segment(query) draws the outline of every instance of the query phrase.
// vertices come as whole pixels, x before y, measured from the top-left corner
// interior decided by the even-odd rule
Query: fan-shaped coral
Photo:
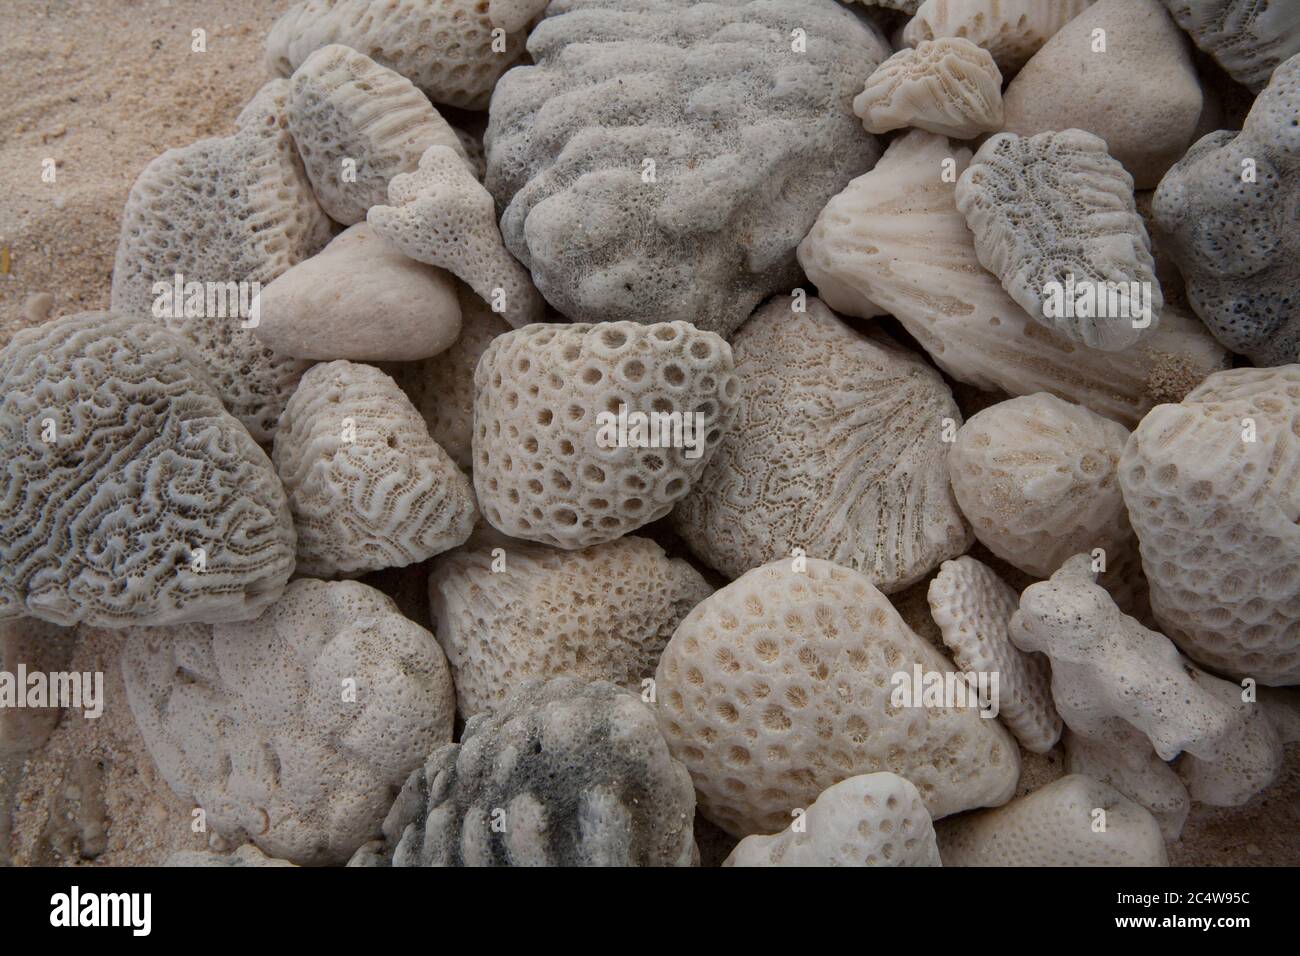
[[[1000,129],[1002,124],[1001,74],[988,52],[961,38],[944,38],[934,41],[923,41],[917,48],[901,50],[888,59],[869,77],[865,88],[854,101],[854,109],[869,132],[880,133],[908,126],[963,140]]]
[[[946,37],[964,38],[989,51],[1005,73],[1014,73],[1066,23],[1090,5],[1094,0],[925,0],[904,29],[902,39],[907,46],[917,47],[921,42]]]
[[[1300,52],[1300,8],[1290,0],[1164,0],[1172,15],[1201,49],[1209,53],[1238,81],[1257,93],[1268,83],[1270,75],[1279,63]]]

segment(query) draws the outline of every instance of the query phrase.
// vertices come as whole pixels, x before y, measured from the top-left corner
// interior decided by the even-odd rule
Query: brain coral
[[[208,825],[233,842],[250,839],[267,854],[301,864],[339,863],[375,835],[404,778],[436,747],[451,740],[455,700],[446,662],[431,633],[402,616],[385,594],[357,582],[325,582],[300,578],[290,585],[281,600],[253,622],[177,629],[141,628],[123,648],[122,667],[129,705],[151,754],[173,791],[203,807]]]
[[[907,46],[916,47],[923,41],[946,37],[964,38],[989,51],[1005,74],[1014,73],[1065,24],[1089,6],[1094,0],[925,0],[902,32],[902,41]]]
[[[317,203],[286,124],[289,81],[279,80],[266,84],[238,116],[236,132],[227,137],[207,139],[163,153],[146,167],[133,186],[124,209],[112,280],[111,309],[121,315],[151,316],[190,339],[209,368],[226,408],[241,420],[259,442],[270,442],[279,414],[307,364],[278,356],[255,339],[239,312],[235,283],[266,283],[321,249],[330,239],[330,221]],[[171,288],[178,274],[183,283],[209,283],[197,316],[188,291],[185,302],[160,300],[159,291]]]
[[[554,0],[528,42],[535,64],[509,72],[496,88],[487,136],[487,184],[503,213],[500,226],[508,248],[530,268],[540,291],[560,312],[580,322],[685,320],[727,336],[768,294],[797,284],[794,248],[828,198],[875,161],[879,149],[852,113],[851,101],[889,48],[871,27],[832,0]]]
[[[518,23],[518,15],[500,16],[511,7],[538,7],[536,0],[519,3],[476,0],[303,0],[286,11],[271,28],[266,40],[266,65],[272,72],[287,77],[315,51],[332,43],[348,46],[408,78],[434,102],[472,110],[486,109],[497,79],[523,55],[526,23]],[[493,50],[493,29],[502,28],[503,52]]]
[[[809,866],[942,866],[931,820],[916,788],[907,780],[888,771],[851,777],[824,790],[807,810],[799,830],[792,826],[774,836],[751,835],[743,839],[722,864],[729,867]]]
[[[288,124],[319,202],[332,219],[348,225],[363,221],[370,206],[386,201],[388,183],[393,176],[415,170],[423,153],[433,144],[451,147],[469,166],[469,160],[455,132],[408,79],[344,45],[331,44],[316,51],[293,72]],[[353,180],[345,178],[345,160],[352,161]]]
[[[663,516],[687,493],[713,455],[734,414],[738,391],[730,346],[720,337],[683,322],[645,324],[621,322],[597,324],[535,324],[494,339],[481,359],[475,374],[474,480],[480,506],[489,523],[509,535],[565,548],[580,548],[611,540]],[[617,435],[615,418],[626,408],[627,433]],[[634,433],[633,414],[646,417],[645,427]]]
[[[571,677],[525,684],[497,711],[467,720],[460,743],[441,748],[411,775],[384,823],[385,843],[375,863],[391,862],[393,866],[690,866],[698,856],[693,837],[694,795],[687,770],[671,756],[651,711],[636,695],[603,681],[587,684]]]
[[[1152,609],[1165,632],[1195,661],[1234,677],[1251,677],[1264,684],[1300,684],[1300,467],[1300,365],[1266,369],[1240,369],[1214,374],[1179,405],[1162,405],[1150,413],[1132,435],[1121,459],[1119,477],[1150,585]]]
[[[985,141],[956,185],[956,202],[972,231],[980,262],[1000,278],[1006,291],[1037,321],[1097,350],[1116,351],[1130,347],[1158,323],[1163,301],[1145,226],[1135,206],[1132,176],[1108,154],[1105,141],[1089,132],[1074,129],[1025,137],[1003,132]],[[1054,286],[1070,297],[1067,281],[1094,289],[1113,288],[1116,294],[1105,304],[1114,314],[1101,310],[1102,293],[1098,292],[1096,305],[1085,314],[1080,303],[1076,315],[1066,314],[1064,298],[1057,302],[1057,314],[1052,315],[1048,290]]]
[[[1295,289],[1300,285],[1300,230],[1295,219],[1300,202],[1300,62],[1299,53],[1277,68],[1267,89],[1256,98],[1240,134],[1220,130],[1199,140],[1163,178],[1152,205],[1165,247],[1185,277],[1188,301],[1219,341],[1260,365],[1282,365],[1300,361],[1300,307]]]
[[[790,302],[777,300],[758,312],[736,337],[734,347],[741,394],[736,420],[701,478],[673,513],[677,530],[699,556],[731,578],[795,550],[860,570],[888,594],[920,579],[939,562],[967,550],[972,539],[948,487],[944,430],[960,426],[960,413],[945,382],[933,369],[883,335],[869,338],[850,329],[819,300],[810,299],[805,313],[791,313]]]
[[[1033,321],[980,264],[970,230],[955,204],[955,179],[971,160],[970,150],[953,148],[946,138],[915,129],[892,143],[878,165],[831,201],[799,248],[799,260],[825,301],[843,314],[867,317],[888,312],[898,318],[943,370],[962,382],[1019,395],[1045,391],[1121,421],[1135,422],[1158,401],[1176,400],[1227,361],[1226,353],[1196,320],[1166,308],[1159,325],[1132,347],[1116,353],[1091,349]]]
[[[478,517],[468,479],[432,439],[417,411],[391,378],[373,367],[341,360],[312,367],[287,406],[274,446],[273,461],[286,489],[298,534],[299,571],[320,576],[352,575],[419,562],[466,541]]]
[[[1209,53],[1238,81],[1257,93],[1268,83],[1270,75],[1279,63],[1300,52],[1300,7],[1291,0],[1163,0],[1175,19],[1201,49]]]
[[[1158,824],[1150,813],[1111,787],[1081,775],[1069,775],[1001,807],[942,821],[937,828],[940,851],[945,866],[1044,866],[1048,867],[1133,866],[1168,866],[1166,850]],[[1097,810],[1104,811],[1105,829],[1096,829]]]
[[[915,49],[904,49],[890,57],[869,77],[865,88],[854,101],[854,109],[870,133],[881,133],[910,126],[961,139],[1000,129],[1002,125],[1001,75],[992,57],[988,52],[961,38],[943,38],[935,41],[924,41]]]
[[[995,719],[982,718],[974,707],[897,706],[899,680],[910,683],[917,666],[924,672],[951,673],[952,665],[908,628],[884,596],[861,573],[810,557],[801,571],[789,559],[755,569],[700,603],[679,626],[660,660],[656,681],[660,721],[674,753],[691,771],[704,815],[735,836],[778,832],[791,823],[791,810],[808,806],[824,789],[851,776],[889,770],[915,783],[932,818],[1008,800],[1014,791],[1019,771],[1019,747]]]
[[[669,558],[658,545],[647,539],[632,536],[572,553],[538,546],[509,546],[498,552],[488,543],[456,550],[436,559],[429,582],[429,598],[437,637],[451,663],[461,715],[468,717],[501,704],[523,680],[573,676],[586,681],[607,680],[641,693],[643,680],[652,677],[660,655],[680,620],[713,590],[687,561]]]
[[[1048,578],[1070,555],[1104,548],[1108,565],[1133,552],[1136,545],[1118,482],[1117,467],[1130,433],[1121,424],[1044,393],[1007,400],[978,412],[961,429],[947,461],[954,495],[980,540],[999,557],[1035,577]]]
[[[294,531],[283,490],[262,450],[224,407],[198,356],[184,340],[151,322],[104,313],[85,313],[55,320],[17,334],[0,353],[0,617],[30,616],[64,625],[82,623],[110,627],[190,621],[213,622],[253,617],[279,596],[294,567]]]

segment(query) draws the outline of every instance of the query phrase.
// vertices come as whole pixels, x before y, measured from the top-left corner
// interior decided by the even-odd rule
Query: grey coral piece
[[[286,108],[291,86],[286,79],[266,83],[238,116],[236,131],[230,136],[206,139],[164,153],[146,166],[131,189],[123,214],[112,280],[111,307],[117,314],[150,317],[189,338],[207,365],[227,409],[241,420],[259,442],[269,442],[282,410],[308,363],[277,355],[255,338],[245,316],[208,294],[220,315],[188,316],[181,302],[171,302],[171,308],[158,310],[160,282],[170,288],[178,274],[184,283],[267,283],[324,247],[331,237],[331,222],[317,202],[288,129]]]
[[[27,615],[62,625],[84,623],[108,627],[247,619],[278,598],[294,567],[294,531],[283,490],[265,455],[243,426],[226,412],[200,358],[184,339],[147,320],[93,312],[65,317],[17,334],[0,355],[0,618]]]
[[[164,863],[164,867],[199,868],[293,867],[298,865],[286,860],[266,856],[254,844],[246,844],[229,853],[221,853],[209,851],[179,851],[169,856]]]
[[[1300,52],[1300,5],[1293,0],[1163,0],[1174,18],[1200,48],[1214,57],[1233,78],[1257,93],[1268,83],[1270,75],[1279,63]]]
[[[687,769],[671,756],[652,711],[635,695],[602,680],[588,684],[571,677],[526,683],[495,712],[480,714],[467,721],[460,742],[435,751],[424,766],[412,773],[384,823],[384,845],[361,848],[352,865],[437,866],[691,866],[698,858],[693,832],[695,794]]]
[[[1298,53],[1277,68],[1267,88],[1256,100],[1239,134],[1221,130],[1200,139],[1165,176],[1155,194],[1153,209],[1163,246],[1184,274],[1189,303],[1219,341],[1259,365],[1274,366],[1300,362],[1300,230],[1295,221],[1300,198],[1300,57]]]
[[[536,286],[553,306],[576,322],[684,320],[726,336],[736,329],[764,297],[798,283],[795,248],[827,200],[876,161],[880,148],[852,113],[852,100],[890,49],[873,28],[832,0],[730,0],[701,4],[686,0],[555,0],[528,40],[535,64],[510,71],[496,87],[487,135],[487,186],[497,200],[506,246],[531,269]],[[807,50],[797,53],[794,30],[804,30]]]

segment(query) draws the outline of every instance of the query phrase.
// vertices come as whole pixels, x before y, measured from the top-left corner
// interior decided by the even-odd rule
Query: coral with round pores
[[[852,99],[890,49],[874,28],[833,0],[729,0],[702,4],[691,0],[554,0],[528,41],[535,64],[508,72],[495,89],[487,137],[487,186],[497,200],[505,244],[529,269],[545,299],[575,322],[687,320],[704,329],[729,336],[765,297],[798,283],[794,248],[828,198],[875,161],[879,148],[852,113]]]
[[[1277,65],[1300,52],[1300,8],[1291,0],[1163,0],[1174,18],[1200,48],[1214,57],[1232,77],[1256,93],[1264,88]]]
[[[914,48],[924,41],[948,37],[964,38],[989,51],[1004,74],[1013,74],[1064,25],[1087,8],[1094,0],[925,0],[902,32],[902,42]]]
[[[640,693],[678,623],[713,590],[689,562],[669,558],[658,545],[647,539],[631,536],[571,553],[538,546],[493,547],[491,541],[477,542],[437,558],[429,580],[429,600],[437,637],[451,664],[460,714],[466,718],[499,705],[525,680],[572,676],[585,680],[607,680]]]
[[[450,147],[469,167],[469,160],[456,134],[418,89],[406,78],[346,46],[331,44],[312,53],[293,73],[287,121],[319,203],[333,220],[348,226],[363,221],[369,207],[386,201],[388,182],[396,175],[414,171],[426,150],[435,144]]]
[[[169,150],[149,163],[134,183],[125,205],[113,272],[110,308],[117,314],[150,317],[190,340],[206,364],[227,409],[241,421],[259,442],[270,442],[279,415],[307,365],[275,354],[256,340],[251,332],[252,306],[257,289],[323,248],[330,238],[331,222],[317,203],[287,127],[288,80],[267,83],[237,117],[235,133]]]
[[[940,822],[936,828],[941,857],[945,866],[1020,867],[1168,866],[1167,852],[1158,823],[1148,811],[1106,784],[1073,773],[998,808],[963,815]]]
[[[986,565],[967,555],[944,563],[928,587],[928,602],[934,619],[957,666],[966,673],[997,673],[999,677],[999,716],[1024,748],[1034,753],[1045,753],[1055,746],[1062,732],[1062,721],[1052,702],[1048,661],[1042,654],[1021,652],[1009,637],[1009,624],[1018,607],[1018,595]]]
[[[691,866],[698,858],[693,831],[695,797],[687,770],[671,755],[651,711],[638,696],[604,681],[585,683],[572,677],[527,683],[495,711],[468,719],[459,743],[438,749],[410,776],[383,824],[384,844],[361,853],[353,865],[436,866]]]
[[[1108,566],[1136,553],[1136,541],[1128,518],[1118,480],[1118,465],[1130,433],[1123,425],[1043,392],[998,403],[975,414],[960,430],[947,461],[954,496],[981,542],[999,557],[1036,578],[1048,578],[1070,555],[1102,549]]]
[[[407,78],[434,102],[471,110],[485,110],[500,76],[524,56],[527,20],[520,21],[525,8],[536,11],[538,0],[495,0],[491,4],[476,0],[301,0],[276,20],[267,37],[265,61],[270,72],[289,77],[314,51],[334,43],[349,47]],[[493,35],[498,27],[504,34]]]
[[[1109,153],[1132,175],[1137,189],[1154,189],[1163,174],[1182,156],[1198,133],[1204,104],[1200,81],[1187,42],[1158,0],[1099,0],[1068,23],[1033,56],[1008,87],[1004,98],[1006,131],[1024,136],[1065,129],[1083,129],[1105,140]]]
[[[1282,746],[1270,722],[1255,705],[1244,702],[1240,688],[1193,667],[1168,638],[1121,613],[1105,590],[1096,584],[1087,554],[1068,559],[1049,581],[1029,586],[1010,625],[1011,638],[1021,650],[1042,652],[1051,659],[1052,694],[1060,715],[1073,734],[1092,745],[1096,762],[1109,762],[1120,775],[1124,765],[1141,768],[1152,751],[1165,762],[1183,753],[1193,758],[1193,774],[1201,783],[1198,800],[1228,806],[1241,804],[1271,783],[1282,767]],[[1110,781],[1128,796],[1141,802],[1143,794],[1129,791],[1119,778]],[[1181,821],[1161,819],[1167,833],[1176,837]],[[1142,773],[1168,777],[1174,773],[1166,766],[1167,774],[1152,767]]]
[[[954,201],[955,182],[972,158],[969,149],[955,148],[943,137],[915,129],[893,141],[878,165],[830,202],[799,249],[799,259],[822,299],[837,311],[862,318],[892,313],[944,371],[959,380],[983,389],[999,389],[1017,395],[1047,392],[1123,422],[1134,423],[1159,401],[1178,400],[1211,373],[1226,366],[1227,354],[1197,321],[1166,307],[1158,328],[1148,330],[1135,346],[1116,353],[1092,349],[1032,320],[981,265],[970,230]]]
[[[280,600],[252,622],[177,629],[139,629],[123,647],[122,668],[129,705],[152,756],[172,790],[202,807],[208,825],[230,841],[250,840],[268,855],[301,864],[340,863],[375,836],[402,782],[432,749],[451,740],[455,698],[445,658],[429,632],[401,615],[391,598],[361,583],[297,579]]]
[[[1120,485],[1139,544],[1154,613],[1163,630],[1193,659],[1224,674],[1268,684],[1300,684],[1300,462],[1300,364],[1267,369],[1242,368],[1213,375],[1180,404],[1159,406],[1145,418],[1127,443],[1119,468]]]
[[[760,310],[735,337],[736,372],[741,384],[738,413],[716,454],[673,516],[677,531],[703,560],[731,578],[796,551],[858,569],[886,594],[902,589],[969,547],[972,538],[948,487],[946,430],[956,430],[962,419],[947,384],[932,368],[884,335],[865,336],[849,328],[818,299],[808,299],[805,312],[792,311],[791,301],[777,300]]]
[[[476,393],[473,444],[473,473],[480,509],[493,526],[510,536],[571,549],[607,542],[666,515],[697,481],[734,417],[740,387],[733,369],[732,348],[719,336],[683,322],[647,324],[621,322],[596,324],[535,324],[496,338],[481,357],[475,375]]]
[[[798,829],[794,824],[774,836],[752,835],[745,837],[725,860],[724,867],[814,866],[893,867],[942,866],[931,819],[917,789],[906,779],[888,771],[850,777],[824,790],[803,815]]]
[[[294,568],[294,530],[283,490],[265,455],[243,426],[225,410],[201,359],[185,340],[146,319],[91,312],[61,318],[19,333],[0,352],[0,618],[29,616],[65,626],[80,623],[108,627],[236,620],[254,617],[279,596]]]
[[[305,359],[344,359],[367,360],[426,358],[448,349],[456,340],[463,320],[456,280],[448,273],[409,259],[363,221],[345,230],[318,254],[294,266],[264,288],[259,297],[259,321],[254,330],[257,339],[282,355]]]
[[[481,356],[496,337],[510,331],[511,327],[468,287],[458,281],[457,293],[462,319],[460,336],[449,349],[424,361],[380,363],[381,369],[392,376],[425,420],[430,435],[466,473],[472,468],[473,419],[475,398],[474,375]]]
[[[454,273],[516,328],[540,320],[545,306],[524,268],[506,251],[496,224],[492,198],[453,149],[435,144],[422,155],[416,171],[395,176],[388,182],[389,205],[372,205],[366,217],[371,226],[409,257]]]
[[[933,819],[975,807],[1002,804],[1014,793],[1020,765],[1017,744],[996,720],[982,716],[974,697],[931,707],[909,693],[917,674],[951,672],[953,666],[909,629],[883,595],[860,572],[809,557],[801,562],[788,559],[755,569],[700,603],[678,628],[661,658],[656,678],[659,719],[673,751],[691,772],[704,816],[735,836],[778,832],[790,823],[792,809],[807,807],[824,789],[849,777],[888,769],[916,785]]]
[[[1222,130],[1201,138],[1165,176],[1154,197],[1153,210],[1162,241],[1185,278],[1189,303],[1220,342],[1259,365],[1282,365],[1300,362],[1300,307],[1295,289],[1300,285],[1300,230],[1296,226],[1295,212],[1300,200],[1300,60],[1300,53],[1278,66],[1268,86],[1255,101],[1240,133]]]
[[[285,488],[298,533],[298,566],[301,573],[327,577],[353,576],[372,570],[414,564],[465,542],[478,517],[468,479],[431,438],[418,412],[391,378],[373,367],[341,360],[312,367],[286,407],[274,445],[273,461]]]
[[[1090,347],[1115,352],[1132,346],[1157,325],[1164,305],[1146,231],[1135,205],[1132,176],[1108,154],[1105,140],[1084,131],[1071,129],[1025,137],[1003,132],[985,141],[957,182],[956,203],[974,235],[980,264],[999,277],[1010,296],[1036,321]],[[1090,306],[1083,295],[1090,290],[1094,297]]]
[[[901,50],[883,63],[868,79],[865,88],[854,100],[854,109],[869,133],[883,133],[905,127],[914,127],[961,140],[1002,129],[1003,116],[1001,90],[1002,78],[991,54],[963,38],[942,38],[934,41],[922,41],[918,48]]]

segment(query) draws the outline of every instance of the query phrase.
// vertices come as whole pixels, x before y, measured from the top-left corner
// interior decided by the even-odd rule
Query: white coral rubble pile
[[[1296,299],[1299,17],[1281,0],[424,0],[302,0],[266,36],[267,81],[224,135],[168,151],[143,167],[124,207],[109,310],[58,317],[19,333],[0,351],[0,665],[12,669],[66,664],[88,627],[115,630],[125,703],[162,782],[210,833],[205,850],[185,818],[157,862],[175,866],[692,866],[1051,866],[1163,866],[1195,855],[1207,826],[1295,785],[1286,750],[1300,729],[1300,364]],[[38,765],[67,704],[47,699],[0,720],[0,758]],[[1241,132],[1213,132],[1228,108],[1257,93]]]

